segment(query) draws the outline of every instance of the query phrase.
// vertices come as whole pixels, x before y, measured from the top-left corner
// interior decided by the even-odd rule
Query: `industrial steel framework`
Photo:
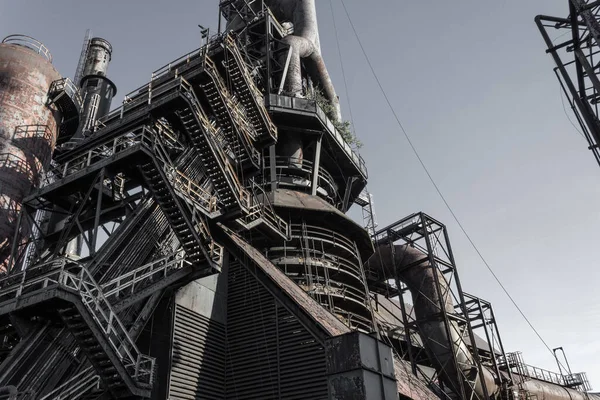
[[[529,369],[503,348],[490,304],[462,291],[445,225],[423,213],[415,213],[377,232],[372,196],[366,189],[367,172],[365,162],[340,134],[336,118],[307,95],[326,80],[314,73],[315,66],[326,76],[320,54],[300,62],[292,44],[306,38],[296,36],[266,7],[267,0],[221,0],[220,11],[228,25],[212,36],[202,27],[203,46],[154,71],[146,84],[126,95],[121,106],[109,113],[116,86],[105,76],[113,47],[105,39],[86,37],[76,75],[79,88],[66,78],[54,81],[49,87],[47,106],[63,113],[55,152],[37,187],[22,202],[12,243],[7,271],[0,278],[0,398],[5,387],[21,399],[152,398],[235,398],[274,400],[285,398],[356,398],[357,393],[381,393],[381,398],[490,398],[487,384],[509,388],[516,368],[525,376]],[[397,299],[401,322],[385,332],[376,313],[376,294]],[[14,134],[51,141],[53,133],[45,126],[19,127]],[[550,376],[550,382],[586,390],[584,374],[565,377]],[[379,269],[368,258],[387,247],[392,260]],[[354,203],[362,207],[364,227],[344,215]],[[5,156],[4,166],[20,172],[20,160]],[[478,345],[474,330],[484,332],[488,347]],[[287,84],[291,77],[302,77],[300,89]],[[51,57],[41,43],[35,50],[43,58]],[[403,251],[411,254],[401,263],[397,256]],[[338,101],[330,86],[329,102]],[[490,370],[501,379],[490,383]],[[400,351],[395,356],[383,340]],[[432,376],[420,366],[436,368]],[[411,295],[416,307],[407,304]]]
[[[500,382],[503,391],[506,391],[514,383],[511,368],[506,368],[508,376],[504,376],[501,372],[501,366],[506,358],[506,354],[499,331],[496,318],[491,303],[487,301],[468,293],[464,293],[465,302],[464,307],[472,329],[474,333],[482,333],[489,349],[480,349],[477,343],[471,343],[471,348],[473,352],[479,352],[482,363],[493,369]]]
[[[373,240],[376,246],[390,246],[392,259],[396,259],[396,244],[407,245],[416,249],[422,254],[422,258],[414,263],[426,262],[435,282],[437,300],[431,298],[430,302],[438,304],[439,314],[428,317],[443,322],[447,338],[455,338],[456,342],[436,343],[452,355],[448,360],[439,360],[432,362],[436,369],[436,375],[429,377],[420,369],[419,364],[424,357],[420,352],[419,342],[424,342],[419,327],[420,319],[412,312],[408,311],[405,301],[410,298],[409,291],[416,288],[410,288],[401,280],[398,272],[386,271],[386,276],[395,276],[393,288],[398,288],[395,294],[388,288],[384,289],[390,296],[396,294],[399,299],[404,325],[404,336],[406,343],[406,351],[414,374],[429,379],[432,384],[443,388],[448,385],[451,391],[465,399],[475,396],[475,386],[477,379],[472,376],[467,376],[459,363],[453,350],[476,342],[466,298],[463,293],[446,227],[440,222],[421,212],[410,215],[374,233]],[[472,351],[476,363],[475,367],[479,376],[483,375],[483,367],[477,350]],[[449,299],[455,304],[455,313],[448,313],[442,304]],[[386,278],[376,276],[377,272],[369,269],[370,283],[380,282]],[[443,379],[444,370],[456,371],[457,376],[449,379]],[[428,354],[429,358],[437,358],[437,354]],[[484,383],[483,393],[487,393]],[[447,285],[442,284],[442,280],[446,281]]]
[[[169,362],[156,363],[155,347],[146,348],[143,328],[162,305],[164,296],[194,280],[211,276],[225,268],[236,277],[241,264],[267,285],[276,272],[266,275],[265,268],[278,266],[312,298],[352,327],[369,333],[373,324],[362,259],[373,253],[368,233],[341,214],[351,206],[366,184],[365,163],[344,140],[331,121],[314,101],[286,96],[281,91],[287,70],[279,55],[291,52],[281,40],[286,33],[264,5],[255,12],[250,3],[238,10],[239,1],[221,4],[223,15],[236,11],[246,24],[241,31],[218,32],[202,47],[154,71],[149,82],[125,96],[122,106],[98,119],[90,132],[72,142],[73,128],[59,138],[59,145],[39,187],[24,200],[16,229],[34,233],[12,243],[9,274],[0,281],[0,319],[4,335],[0,381],[28,387],[43,398],[78,398],[90,391],[107,391],[114,397],[149,397],[153,391],[184,390],[185,384],[167,377],[172,373],[184,373]],[[302,318],[302,308],[280,295],[277,299],[287,311],[278,311],[288,349],[285,357],[295,357],[292,349],[318,339],[311,347],[316,365],[324,369],[324,334],[311,328],[298,338],[299,327],[287,331],[294,319],[302,324],[302,330],[315,324],[312,313]],[[52,85],[49,100],[69,116],[83,107],[75,91],[67,80]],[[296,130],[306,134],[305,159],[300,161],[278,153],[278,128],[285,132]],[[177,306],[171,330],[172,345],[182,346],[177,324],[202,324]],[[315,204],[301,213],[285,202],[303,194]],[[56,365],[52,371],[31,356],[36,349]],[[326,392],[326,375],[321,370],[315,392]],[[260,338],[230,333],[228,339],[244,342]],[[83,251],[72,253],[71,242],[82,239]],[[315,379],[316,368],[307,363],[306,379]],[[85,63],[91,41],[87,36],[81,63]],[[245,287],[230,276],[232,292]],[[329,225],[321,222],[323,214],[335,212]],[[246,393],[261,393],[263,386],[245,387]],[[343,332],[335,319],[326,328]],[[282,280],[284,293],[298,291]],[[246,359],[242,356],[228,363],[242,366]],[[302,382],[298,376],[287,385],[292,389]],[[249,379],[259,370],[246,367]],[[221,334],[211,351],[219,352]],[[174,348],[172,356],[189,357]],[[215,329],[219,324],[212,320],[206,329]],[[231,294],[230,304],[236,304],[236,295]],[[215,365],[215,371],[224,370],[224,365]],[[215,382],[226,379],[215,374]],[[330,317],[317,319],[320,325]]]
[[[596,160],[600,165],[600,125],[598,103],[600,99],[600,80],[598,76],[600,43],[600,2],[592,0],[569,0],[569,17],[559,17],[540,15],[534,18],[547,47],[546,52],[552,56],[556,65],[554,70],[563,91],[567,98],[571,108]]]

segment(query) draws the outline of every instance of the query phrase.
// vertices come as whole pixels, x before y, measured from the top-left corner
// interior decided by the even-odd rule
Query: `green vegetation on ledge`
[[[307,99],[315,101],[316,103],[323,111],[332,122],[335,127],[340,133],[344,140],[350,145],[358,149],[362,147],[362,143],[355,135],[352,131],[352,127],[350,121],[340,121],[335,119],[335,107],[326,99],[321,90],[317,88],[308,89],[306,97]]]

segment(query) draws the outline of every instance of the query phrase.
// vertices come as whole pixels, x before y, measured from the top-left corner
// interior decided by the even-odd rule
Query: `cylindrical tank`
[[[106,76],[109,63],[111,59],[112,51],[112,47],[110,43],[104,39],[100,38],[91,38],[83,72],[83,76],[92,75],[101,75]]]
[[[58,127],[62,117],[55,107],[46,105],[48,92],[52,82],[62,78],[53,66],[50,53],[43,44],[32,38],[21,35],[11,35],[4,39],[0,45],[0,271],[5,270],[9,264],[9,257],[14,236],[20,241],[29,234],[29,228],[23,223],[18,233],[16,225],[23,198],[39,185],[41,176],[49,165],[56,141]]]

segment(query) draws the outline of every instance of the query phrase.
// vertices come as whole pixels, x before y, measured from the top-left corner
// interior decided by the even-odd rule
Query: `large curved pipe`
[[[460,336],[458,324],[450,319],[447,328],[441,316],[442,308],[448,313],[454,313],[454,307],[448,283],[442,273],[436,268],[431,268],[427,256],[413,247],[406,245],[395,245],[393,248],[386,244],[380,246],[367,264],[368,268],[388,279],[399,279],[406,284],[411,293],[418,330],[429,358],[437,366],[442,378],[450,387],[457,388],[464,383],[457,380],[464,376],[471,381],[475,380],[475,394],[480,398],[485,398],[482,384],[485,383],[488,395],[492,398],[499,398],[502,391],[497,378],[490,368],[483,367],[483,375],[477,376],[476,364],[471,353]],[[535,380],[529,380],[521,383],[521,388],[537,395],[537,400],[600,400],[600,395],[584,393],[549,383]],[[454,353],[460,371],[456,371],[451,358]],[[519,390],[516,385],[511,390]]]
[[[285,86],[286,91],[295,96],[302,94],[302,80],[301,67],[303,59],[310,76],[323,91],[324,96],[333,106],[335,114],[331,117],[337,121],[341,120],[341,112],[338,98],[320,50],[317,16],[315,0],[266,0],[265,2],[281,21],[291,21],[294,25],[294,34],[283,37],[283,42],[289,45],[292,50]]]
[[[458,325],[452,322],[448,323],[448,330],[441,316],[442,308],[448,313],[454,313],[454,307],[450,293],[449,286],[443,274],[434,268],[430,268],[428,257],[416,249],[407,245],[396,245],[392,255],[392,247],[383,244],[368,263],[370,269],[380,269],[382,274],[391,279],[397,274],[398,278],[408,286],[412,296],[417,325],[425,349],[429,357],[437,366],[441,373],[441,376],[448,385],[456,390],[464,383],[457,380],[462,376],[466,376],[471,380],[476,379],[475,393],[481,398],[485,398],[482,384],[484,380],[489,396],[495,396],[499,390],[495,377],[490,370],[484,369],[483,377],[477,376],[478,372],[471,354],[461,337]],[[460,371],[456,370],[452,361],[453,353],[456,359]],[[440,286],[438,291],[436,280]]]

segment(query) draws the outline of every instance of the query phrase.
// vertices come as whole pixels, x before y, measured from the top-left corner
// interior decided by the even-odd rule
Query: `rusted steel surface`
[[[346,325],[332,314],[326,310],[291,280],[278,268],[274,265],[257,249],[233,232],[226,229],[222,230],[232,242],[233,241],[238,248],[244,252],[246,256],[289,296],[308,314],[312,317],[316,324],[320,325],[329,335],[336,336],[351,331]]]
[[[85,67],[83,72],[83,76],[92,75],[97,75],[106,76],[107,70],[111,59],[112,51],[112,47],[109,42],[101,38],[92,38],[90,44],[89,50],[87,55]]]
[[[407,361],[396,358],[394,360],[394,370],[397,384],[398,392],[414,400],[439,400],[440,398],[427,387],[426,383],[414,376],[411,372],[411,366]]]
[[[16,223],[22,200],[33,188],[37,187],[44,170],[49,164],[56,140],[57,124],[61,120],[58,111],[49,108],[46,104],[48,90],[52,82],[61,78],[48,59],[26,47],[12,44],[2,43],[0,47],[0,270],[6,269],[12,239],[15,234]],[[24,228],[18,233],[21,238],[29,234],[28,229]]]

